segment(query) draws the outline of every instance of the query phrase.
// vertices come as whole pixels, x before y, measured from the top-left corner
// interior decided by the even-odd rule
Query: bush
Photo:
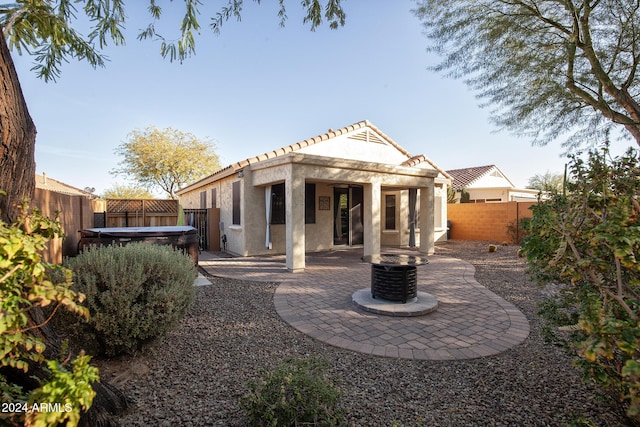
[[[519,220],[515,220],[508,223],[506,227],[506,233],[509,238],[510,242],[520,245],[523,241],[527,234],[527,230],[529,229],[530,218],[520,218]]]
[[[98,369],[89,365],[90,357],[82,354],[72,360],[68,354],[56,354],[49,348],[40,328],[48,327],[48,319],[43,314],[46,307],[52,317],[57,311],[68,310],[83,316],[89,315],[87,309],[79,305],[83,300],[83,296],[71,290],[71,275],[59,267],[44,263],[40,255],[49,240],[61,232],[60,223],[44,217],[36,210],[29,212],[25,201],[17,221],[10,225],[0,221],[0,388],[2,408],[0,415],[0,424],[38,426],[64,424],[68,426],[77,426],[82,410],[86,411],[91,405],[95,394],[91,384],[99,379]],[[61,281],[53,280],[48,272],[58,270]],[[37,410],[45,402],[57,410]],[[47,357],[61,358],[56,360]]]
[[[259,381],[249,383],[250,392],[241,398],[240,405],[248,413],[250,426],[270,426],[274,427],[307,425],[312,426],[341,426],[346,425],[343,412],[338,406],[340,394],[336,387],[330,380],[325,373],[327,362],[317,358],[309,359],[287,359],[282,364],[271,370],[263,369]]]
[[[606,388],[615,399],[625,406],[627,415],[633,423],[640,423],[640,265],[638,258],[640,246],[640,171],[637,155],[632,149],[626,155],[609,161],[598,153],[590,153],[587,162],[574,156],[571,166],[572,178],[567,186],[567,195],[556,195],[550,200],[534,207],[528,235],[523,244],[532,275],[540,284],[559,283],[562,289],[554,299],[546,301],[547,306],[542,310],[550,321],[568,320],[566,313],[577,318],[576,330],[570,338],[573,350],[578,357],[577,364],[583,368],[585,377]],[[557,304],[558,310],[550,309],[549,304]]]
[[[86,304],[90,312],[90,319],[82,325],[82,329],[95,339],[95,343],[100,354],[110,356],[133,353],[145,343],[168,332],[186,312],[195,295],[194,281],[196,273],[192,259],[168,246],[133,243],[125,246],[115,246],[93,247],[74,258],[65,259],[65,265],[74,272],[74,288],[86,295]]]

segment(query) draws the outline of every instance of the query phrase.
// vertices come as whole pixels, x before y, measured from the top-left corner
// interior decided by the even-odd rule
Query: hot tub
[[[160,245],[171,245],[175,248],[181,250],[190,256],[196,265],[198,264],[199,238],[196,228],[189,226],[159,226],[155,227],[136,227],[92,228],[80,230],[81,236],[78,246],[78,251],[82,251],[85,248],[92,245],[100,246],[113,244],[118,245],[125,245],[131,242],[141,242]]]

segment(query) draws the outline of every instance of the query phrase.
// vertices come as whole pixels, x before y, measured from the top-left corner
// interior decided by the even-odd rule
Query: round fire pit
[[[371,275],[371,294],[373,298],[380,298],[389,301],[395,301],[405,303],[417,296],[417,266],[428,264],[429,261],[424,257],[400,254],[376,254],[361,257],[363,261],[372,264]]]

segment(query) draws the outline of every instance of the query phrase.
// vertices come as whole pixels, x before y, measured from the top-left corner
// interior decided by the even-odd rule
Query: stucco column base
[[[286,233],[286,266],[289,271],[294,272],[303,272],[305,268],[305,220],[304,216],[305,198],[305,180],[301,175],[297,167],[290,165],[290,176],[285,179]]]
[[[381,244],[380,231],[381,188],[379,181],[373,181],[363,186],[363,192],[364,206],[371,207],[364,210],[363,220],[364,230],[364,244],[363,253],[365,256],[380,253]]]

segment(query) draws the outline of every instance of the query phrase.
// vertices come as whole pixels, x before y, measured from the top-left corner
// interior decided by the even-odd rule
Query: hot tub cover
[[[122,227],[100,228],[91,228],[80,230],[82,237],[121,237],[144,236],[148,237],[161,236],[171,236],[197,233],[197,229],[190,226],[158,226],[154,227]]]

